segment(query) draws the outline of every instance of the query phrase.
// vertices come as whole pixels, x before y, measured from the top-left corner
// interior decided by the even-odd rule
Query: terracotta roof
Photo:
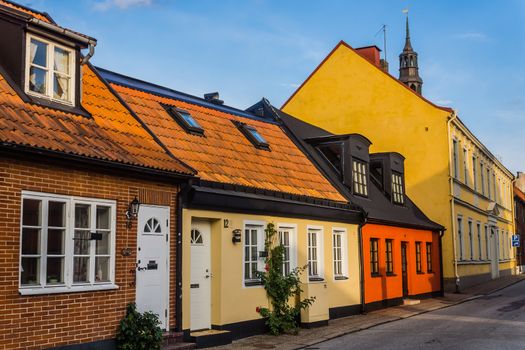
[[[125,86],[112,83],[114,88],[137,115],[159,138],[175,156],[198,171],[198,176],[204,180],[245,186],[338,201],[347,202],[340,194],[297,147],[277,124],[259,120],[253,114],[251,118],[246,117],[247,113],[225,112],[229,107],[225,106],[214,108],[198,103],[183,101],[188,95],[182,96],[180,100],[129,85]],[[189,112],[205,131],[205,137],[187,133],[166,111],[161,104],[172,105]],[[231,121],[243,122],[254,127],[268,142],[272,151],[257,149]],[[110,78],[114,73],[102,71],[102,75],[111,82]],[[131,82],[135,82],[142,87],[146,84],[129,78]],[[153,89],[159,90],[158,86],[151,85]],[[166,88],[167,92],[173,91]]]
[[[192,170],[168,154],[120,102],[105,83],[95,73],[90,66],[83,66],[82,106],[90,113],[91,117],[79,115],[41,106],[23,101],[8,82],[8,78],[2,75],[0,68],[0,142],[32,147],[103,160],[183,174],[192,174]]]
[[[45,22],[52,23],[52,22],[48,16],[44,13],[36,11],[9,1],[4,0],[0,0],[0,5],[3,6],[11,8],[32,16],[36,18]]]

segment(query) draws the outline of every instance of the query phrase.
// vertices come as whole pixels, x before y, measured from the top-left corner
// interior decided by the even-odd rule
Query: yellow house
[[[265,229],[269,223],[273,223],[286,250],[286,256],[283,268],[285,272],[307,265],[307,270],[301,275],[303,292],[301,298],[316,296],[316,301],[301,316],[302,326],[309,327],[327,324],[329,319],[359,313],[361,306],[358,228],[363,219],[361,209],[349,203],[321,173],[275,121],[224,105],[217,95],[207,95],[206,99],[195,97],[100,69],[101,73],[136,116],[175,157],[197,171],[200,180],[183,188],[179,199],[183,209],[177,219],[181,255],[177,256],[177,266],[181,266],[181,301],[178,305],[177,322],[186,337],[197,343],[197,347],[228,343],[233,339],[265,332],[265,322],[255,308],[269,306],[267,295],[256,274],[265,268]]]
[[[422,85],[412,86],[413,90],[381,69],[379,58],[379,49],[372,47],[355,50],[344,42],[340,42],[281,108],[284,112],[336,134],[361,133],[372,141],[371,152],[395,151],[405,156],[406,190],[411,199],[434,221],[448,228],[443,241],[443,271],[446,290],[469,286],[506,274],[514,273],[516,263],[514,251],[511,247],[511,235],[513,231],[512,183],[513,175],[469,130],[452,109],[437,106],[414,91],[420,91]],[[402,65],[417,63],[417,54],[411,53],[409,63],[403,60]],[[423,84],[417,75],[416,84]]]

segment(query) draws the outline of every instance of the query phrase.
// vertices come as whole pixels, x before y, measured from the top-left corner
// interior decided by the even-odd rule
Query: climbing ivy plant
[[[306,298],[301,300],[300,295],[302,291],[301,287],[300,276],[305,271],[306,266],[295,268],[286,275],[283,272],[283,264],[285,256],[285,247],[281,244],[278,233],[273,223],[269,223],[265,230],[265,250],[268,254],[265,260],[266,263],[264,272],[257,272],[257,275],[260,279],[265,289],[270,302],[270,308],[258,307],[255,309],[262,317],[266,318],[266,324],[274,336],[283,333],[297,333],[298,327],[298,322],[301,310],[308,308],[315,301],[315,297]]]

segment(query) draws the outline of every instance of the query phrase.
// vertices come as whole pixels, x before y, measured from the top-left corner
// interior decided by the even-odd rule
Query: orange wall
[[[439,238],[439,234],[427,231],[371,224],[366,224],[363,228],[364,275],[365,287],[365,303],[377,302],[385,299],[402,298],[401,243],[401,241],[408,242],[407,253],[408,289],[409,295],[416,295],[440,290]],[[378,238],[379,277],[372,277],[370,262],[370,238]],[[386,239],[393,239],[393,264],[394,276],[386,276]],[[421,249],[422,273],[416,273],[415,241],[421,242]],[[433,242],[432,260],[433,264],[431,273],[427,273],[426,242]]]

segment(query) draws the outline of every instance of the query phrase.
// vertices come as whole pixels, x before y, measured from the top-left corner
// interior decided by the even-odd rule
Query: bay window
[[[20,294],[43,294],[48,293],[103,289],[114,287],[115,241],[115,202],[111,201],[73,197],[39,193],[22,192],[22,201],[20,276]]]

